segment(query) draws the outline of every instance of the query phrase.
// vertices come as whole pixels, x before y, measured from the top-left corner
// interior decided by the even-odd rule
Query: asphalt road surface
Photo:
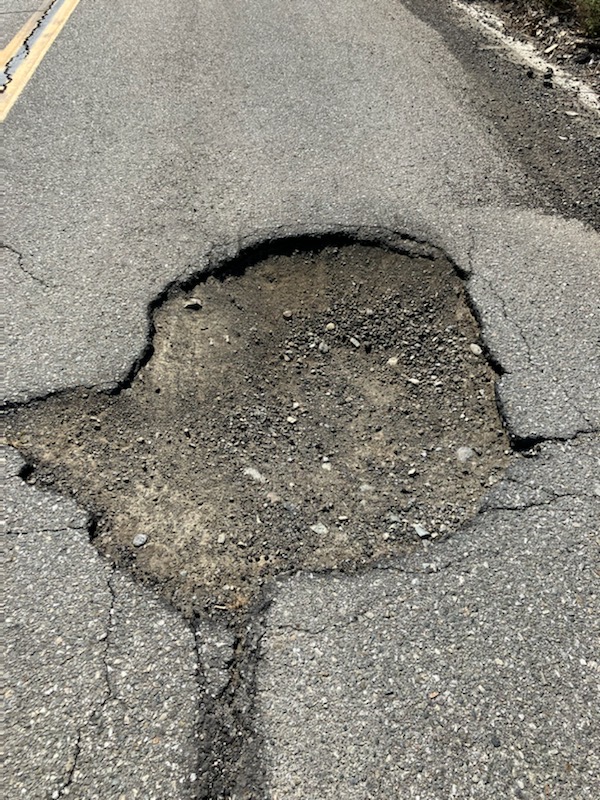
[[[13,449],[6,449],[6,598],[7,796],[32,798],[274,798],[544,798],[591,800],[600,791],[598,673],[600,349],[599,117],[508,58],[449,5],[413,0],[356,0],[115,2],[80,1],[4,122],[8,170],[2,257],[6,278],[4,403],[22,403],[75,385],[116,390],[148,347],[150,306],[170,284],[227,264],[249,246],[292,237],[338,234],[381,245],[446,253],[463,276],[480,324],[486,353],[498,372],[498,402],[515,450],[505,478],[490,490],[473,522],[444,542],[417,542],[411,555],[357,574],[286,575],[271,583],[241,631],[209,617],[190,624],[99,555],[90,540],[89,517],[73,500],[41,492],[22,480],[30,473]],[[0,16],[15,21],[34,9],[10,2]]]

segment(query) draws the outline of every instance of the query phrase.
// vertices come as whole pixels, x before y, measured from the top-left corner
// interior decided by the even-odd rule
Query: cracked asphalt
[[[582,438],[566,444],[546,443],[534,458],[516,460],[470,529],[439,546],[426,545],[401,563],[360,578],[299,576],[282,583],[268,614],[258,681],[258,706],[268,753],[270,797],[279,798],[378,798],[397,796],[439,798],[596,797],[600,779],[598,744],[598,523],[600,449],[595,438]]]
[[[178,616],[122,573],[118,573],[90,546],[86,515],[68,500],[38,492],[19,478],[20,461],[10,449],[5,455],[5,521],[8,532],[3,535],[3,558],[6,565],[5,590],[9,603],[5,621],[6,641],[4,687],[7,716],[10,720],[4,750],[11,767],[9,782],[12,796],[55,798],[63,796],[101,798],[126,796],[157,799],[186,796],[197,760],[200,707],[189,699],[198,697],[199,675],[193,634]]]
[[[109,15],[101,2],[82,0],[7,118],[7,196],[2,255],[6,283],[4,400],[11,405],[77,385],[112,389],[126,379],[148,346],[149,307],[171,283],[221,266],[249,246],[287,237],[336,233],[383,245],[413,242],[448,254],[464,278],[481,325],[486,352],[498,370],[498,402],[517,451],[504,480],[488,494],[474,522],[445,543],[424,544],[405,560],[355,576],[297,574],[274,582],[240,632],[203,619],[191,627],[153,595],[99,556],[90,540],[88,515],[74,502],[25,485],[23,463],[14,451],[5,451],[5,668],[7,793],[12,797],[43,798],[383,798],[593,798],[599,790],[598,629],[600,244],[597,186],[599,124],[592,115],[567,116],[573,100],[524,75],[444,2],[433,12],[424,0],[361,0],[219,3],[215,0],[115,3]]]

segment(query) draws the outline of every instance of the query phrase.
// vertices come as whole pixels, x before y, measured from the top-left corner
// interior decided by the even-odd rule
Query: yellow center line
[[[11,60],[24,42],[36,26],[39,19],[45,11],[37,10],[31,15],[11,41],[0,52],[0,62],[5,70]]]
[[[78,4],[80,0],[64,0],[55,12],[51,14],[43,24],[43,28],[29,49],[28,53],[11,77],[0,97],[0,122],[4,121],[10,110],[27,84],[50,47],[66,23]],[[48,6],[45,12],[34,14],[2,52],[1,62],[6,67],[12,58],[16,55],[43,15],[48,10]]]

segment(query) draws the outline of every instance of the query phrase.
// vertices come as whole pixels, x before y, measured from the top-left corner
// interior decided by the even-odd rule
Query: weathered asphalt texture
[[[585,437],[566,444],[545,444],[537,457],[518,460],[488,498],[485,508],[470,529],[439,546],[426,545],[402,563],[358,578],[300,575],[282,585],[268,615],[258,679],[258,704],[268,755],[269,783],[272,798],[454,798],[596,798],[600,781],[598,686],[600,626],[599,560],[600,452],[597,439]]]
[[[4,685],[6,702],[5,755],[10,767],[6,796],[103,798],[112,797],[176,798],[188,795],[198,756],[200,677],[192,632],[177,615],[101,558],[89,541],[86,516],[71,501],[41,493],[25,484],[18,474],[23,462],[10,451],[5,451],[4,518],[9,532],[2,536],[7,601]]]
[[[7,310],[5,400],[15,402],[73,385],[117,386],[147,345],[147,307],[169,282],[219,265],[249,244],[290,235],[344,231],[373,242],[414,238],[445,251],[466,275],[490,353],[502,372],[498,395],[512,435],[519,442],[580,436],[559,456],[541,484],[559,492],[562,480],[587,468],[582,448],[596,441],[599,425],[598,331],[600,236],[583,222],[598,223],[590,172],[597,158],[597,122],[551,114],[541,81],[528,84],[526,102],[498,54],[482,49],[494,78],[483,71],[465,43],[486,44],[445,10],[435,21],[443,37],[394,0],[219,3],[215,0],[112,4],[83,0],[4,123],[9,161],[3,262],[11,299]],[[597,501],[578,483],[573,496],[533,507],[536,491],[514,511],[488,511],[454,544],[449,566],[407,580],[404,570],[368,573],[354,585],[331,577],[301,577],[280,586],[265,631],[263,659],[258,661],[258,714],[253,723],[266,742],[262,757],[251,761],[258,780],[229,763],[240,787],[263,785],[253,796],[327,797],[338,782],[356,797],[369,797],[364,777],[372,753],[384,795],[437,798],[436,779],[459,797],[536,797],[547,774],[552,798],[591,797],[598,780],[597,763],[583,756],[599,739],[591,729],[571,730],[595,713],[585,694],[594,639],[591,593],[577,606],[578,587],[589,586],[591,554],[574,561],[587,536],[597,533]],[[8,771],[11,796],[93,798],[192,797],[193,747],[202,751],[203,678],[216,672],[218,692],[241,674],[217,655],[225,634],[195,637],[210,651],[197,662],[191,634],[174,616],[99,559],[89,545],[79,511],[20,487],[12,466],[17,536],[5,537],[14,589],[8,594],[9,690],[13,694]],[[383,676],[374,653],[388,660],[415,653],[407,639],[421,644],[423,670],[435,655],[441,702],[407,682],[371,693],[371,676]],[[482,609],[480,623],[456,612],[448,591],[485,560],[466,588],[468,603]],[[452,699],[467,743],[484,736],[468,758],[449,729],[442,736],[433,715],[448,715]],[[323,770],[307,757],[307,737],[318,721],[333,743]],[[406,730],[401,761],[383,773],[390,746],[385,720]],[[313,630],[291,648],[282,628],[295,600],[297,620]],[[351,644],[340,607],[344,593],[361,615],[354,627],[365,648]],[[535,154],[516,151],[515,136],[535,119]],[[483,768],[493,721],[498,738],[496,770]],[[309,678],[324,687],[309,722],[306,708]],[[540,700],[537,670],[546,662],[561,675],[541,668],[549,693]],[[574,144],[561,159],[553,150],[558,133]],[[313,627],[318,608],[327,608],[331,625]],[[511,744],[523,766],[511,783]],[[321,671],[338,676],[342,699],[337,694]],[[353,750],[364,722],[365,755]],[[434,605],[449,611],[441,626]],[[554,94],[556,109],[572,102]],[[550,215],[556,207],[577,220]],[[414,1],[424,18],[429,4]],[[403,596],[417,608],[398,607]],[[432,740],[450,743],[433,752]],[[312,649],[321,636],[323,656]],[[450,648],[466,641],[458,657]],[[573,608],[573,625],[562,614]],[[442,557],[428,551],[428,564]]]

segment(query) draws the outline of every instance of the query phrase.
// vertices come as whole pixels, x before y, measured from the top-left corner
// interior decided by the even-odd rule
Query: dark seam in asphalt
[[[211,694],[205,680],[199,686],[199,707],[205,720],[212,719],[213,725],[199,725],[213,736],[203,738],[204,743],[197,748],[197,773],[199,781],[196,796],[197,800],[221,800],[236,795],[236,786],[240,779],[252,781],[254,791],[264,792],[264,782],[263,765],[252,755],[256,749],[260,750],[260,733],[254,726],[256,688],[255,684],[261,641],[265,634],[264,617],[271,603],[269,592],[271,584],[264,586],[262,595],[252,609],[240,619],[226,626],[234,635],[231,660],[226,668],[228,679],[225,685],[215,694]],[[193,633],[200,679],[205,678],[205,672],[202,664],[196,635],[197,627],[192,623],[190,627]],[[246,741],[249,734],[251,738],[249,748]],[[258,798],[264,794],[252,796]]]
[[[584,493],[562,492],[563,493],[557,492],[551,489],[547,489],[537,484],[528,483],[527,481],[504,475],[501,481],[512,484],[516,486],[537,491],[541,491],[550,494],[554,497],[570,496],[575,497],[586,497],[590,496]]]
[[[104,638],[105,644],[102,662],[104,668],[106,685],[106,693],[96,709],[92,712],[84,723],[78,728],[74,754],[72,764],[62,785],[58,790],[58,796],[61,797],[67,794],[73,782],[79,758],[81,754],[81,743],[84,731],[97,716],[101,714],[107,703],[113,695],[113,689],[110,677],[108,663],[108,656],[111,642],[110,638],[113,627],[112,618],[116,601],[116,593],[112,583],[116,571],[113,567],[107,581],[107,585],[111,598],[108,610],[108,619]],[[74,654],[60,665],[67,663],[80,654]]]
[[[31,530],[19,530],[12,528],[5,531],[5,535],[10,536],[35,536],[36,534],[53,533],[63,533],[67,531],[81,532],[87,530],[87,525],[84,524],[78,527],[74,526],[64,526],[57,528],[38,528]]]
[[[6,91],[6,89],[13,79],[13,73],[11,69],[12,64],[18,56],[21,48],[25,48],[25,54],[19,63],[20,63],[28,57],[30,53],[29,41],[44,23],[56,4],[61,4],[62,0],[53,0],[52,2],[38,20],[36,24],[25,39],[17,52],[7,63],[4,70],[6,81],[2,87],[2,91]]]
[[[507,324],[511,326],[516,332],[519,338],[524,345],[528,361],[530,365],[534,364],[529,343],[521,328],[515,319],[510,316],[507,309],[506,301],[494,287],[490,279],[486,278],[480,274],[474,273],[473,280],[481,280],[487,286],[488,290],[497,301],[500,307],[501,314]],[[504,368],[505,373],[510,374],[510,370]]]
[[[565,443],[577,440],[581,436],[597,435],[600,434],[600,428],[592,427],[588,429],[582,429],[576,430],[571,433],[560,436],[554,436],[550,435],[546,436],[541,435],[529,436],[515,436],[511,437],[511,449],[517,453],[522,453],[542,444]]]
[[[536,508],[549,507],[554,504],[565,499],[586,500],[593,499],[588,495],[565,494],[562,494],[549,497],[545,500],[526,502],[521,505],[486,505],[482,512],[483,514],[495,511],[504,511],[508,512],[515,511],[521,512]]]
[[[22,253],[11,246],[4,243],[0,243],[1,248],[10,252],[17,256],[19,269],[26,275],[39,284],[48,289],[53,288],[43,279],[36,275],[27,268],[24,263],[24,257]]]
[[[107,613],[107,620],[106,631],[104,639],[105,645],[102,660],[104,668],[107,691],[106,695],[100,704],[99,708],[103,709],[108,701],[114,694],[114,690],[110,675],[110,669],[108,665],[111,642],[111,635],[114,628],[113,619],[117,597],[113,584],[113,580],[117,569],[113,566],[107,580],[107,587],[109,591],[111,599]]]
[[[68,791],[72,783],[81,751],[81,743],[82,733],[80,728],[77,733],[77,738],[75,744],[73,759],[70,768],[67,773],[66,778],[62,785],[58,790],[58,797],[64,796]]]

